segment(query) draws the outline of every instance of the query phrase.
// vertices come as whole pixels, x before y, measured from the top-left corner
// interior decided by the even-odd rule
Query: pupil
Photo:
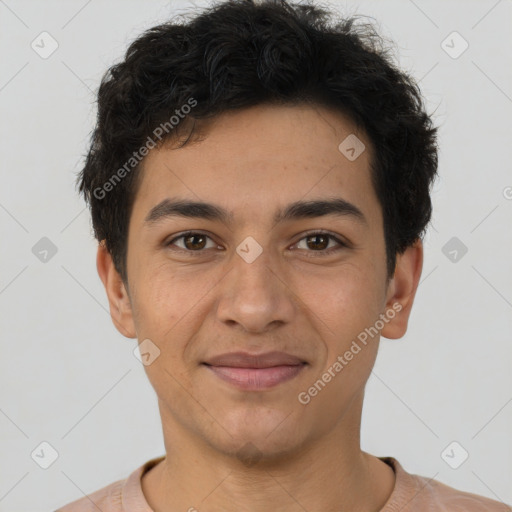
[[[324,241],[323,245],[321,242],[322,247],[320,248],[323,249],[328,245],[324,242],[328,239],[327,238],[325,235],[312,235],[308,238],[317,240],[319,239],[323,239]],[[317,244],[319,242],[313,242],[313,245]],[[311,249],[311,243],[310,245],[308,241],[308,245]]]
[[[203,240],[204,242],[204,237],[201,235],[189,235],[186,239],[187,241],[198,238]],[[195,247],[192,248],[201,248],[202,248],[204,244],[198,243],[200,244],[194,243],[190,244]],[[199,244],[199,247],[198,246]]]

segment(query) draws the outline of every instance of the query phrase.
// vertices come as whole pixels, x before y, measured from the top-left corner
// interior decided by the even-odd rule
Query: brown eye
[[[313,232],[308,234],[299,241],[296,248],[304,249],[308,252],[316,252],[324,254],[329,254],[348,246],[332,234],[321,232]],[[328,248],[331,241],[334,241],[337,245]],[[305,247],[300,247],[300,244],[305,240]]]
[[[166,244],[168,246],[172,246],[174,245],[180,249],[189,252],[202,252],[203,249],[207,248],[206,245],[208,240],[211,240],[210,237],[205,234],[198,232],[187,232],[173,239]],[[175,242],[180,240],[184,241],[181,246],[176,244]],[[210,247],[215,247],[217,245],[212,242],[212,246]]]
[[[197,234],[193,234],[183,237],[184,241],[184,244],[187,249],[195,250],[198,249],[203,249],[205,245],[206,239],[207,238],[203,235]]]
[[[308,248],[313,249],[318,249],[323,250],[328,246],[329,242],[329,237],[325,235],[321,234],[317,234],[315,235],[311,235],[307,237],[306,237]]]

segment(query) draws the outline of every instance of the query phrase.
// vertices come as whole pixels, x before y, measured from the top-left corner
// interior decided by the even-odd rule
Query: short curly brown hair
[[[95,237],[105,243],[122,278],[127,283],[126,262],[128,228],[134,198],[137,191],[137,172],[141,158],[138,152],[150,139],[158,146],[167,140],[177,140],[182,130],[189,130],[185,145],[201,119],[211,118],[229,110],[245,108],[260,104],[315,104],[338,110],[348,116],[370,139],[375,157],[371,163],[372,182],[383,212],[388,278],[394,274],[396,256],[423,236],[432,213],[430,188],[437,172],[438,159],[435,128],[425,110],[418,85],[410,76],[395,66],[381,38],[370,23],[357,23],[357,18],[337,19],[325,9],[312,5],[295,5],[283,0],[251,1],[229,0],[206,9],[187,22],[168,22],[147,30],[129,46],[123,61],[112,66],[102,78],[98,93],[98,114],[85,164],[78,177],[79,189],[90,206]],[[168,129],[155,140],[155,128],[169,124],[170,116],[185,119],[173,129]],[[186,111],[183,106],[194,104]]]

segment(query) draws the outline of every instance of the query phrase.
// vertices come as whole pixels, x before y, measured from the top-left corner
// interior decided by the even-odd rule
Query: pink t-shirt
[[[380,457],[380,459],[392,467],[395,473],[395,485],[393,491],[388,500],[380,512],[502,512],[512,512],[512,508],[504,503],[474,494],[457,490],[440,482],[420,476],[407,473],[402,467],[397,460],[391,457]],[[117,481],[101,489],[59,508],[56,512],[126,512],[154,512],[148,504],[142,491],[141,482],[142,475],[162,460],[166,456],[161,456],[148,461],[134,471],[125,479]]]

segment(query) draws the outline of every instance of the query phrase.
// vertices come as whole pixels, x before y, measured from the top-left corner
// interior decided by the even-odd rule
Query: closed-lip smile
[[[297,356],[282,352],[273,351],[259,354],[252,354],[244,352],[235,352],[222,354],[213,357],[203,363],[206,367],[221,379],[247,391],[253,390],[255,391],[270,388],[289,380],[299,374],[308,363]]]
[[[291,365],[297,365],[305,363],[305,361],[296,356],[282,352],[273,351],[259,354],[252,354],[244,352],[236,352],[220,354],[209,359],[205,364],[213,366],[225,366],[245,368],[267,368],[276,366]]]

